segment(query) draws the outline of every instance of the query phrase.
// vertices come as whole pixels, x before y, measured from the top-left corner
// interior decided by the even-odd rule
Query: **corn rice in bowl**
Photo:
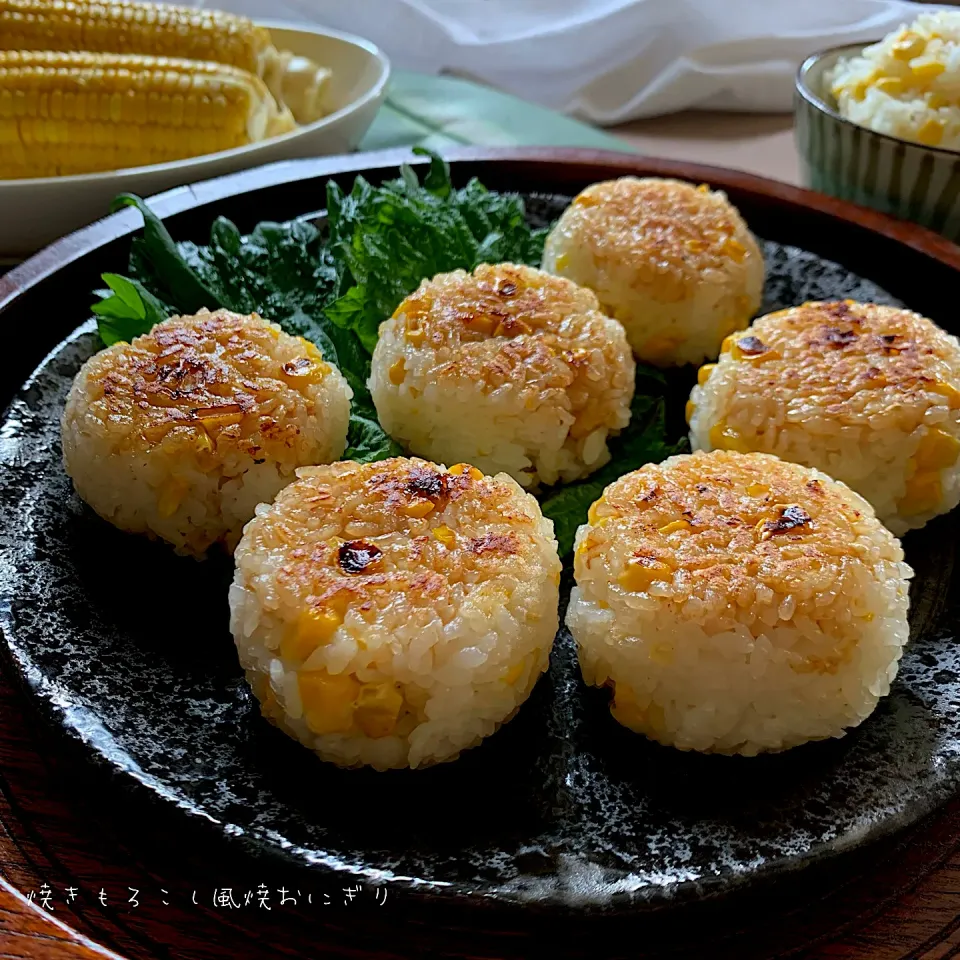
[[[866,47],[856,56],[842,58],[825,78],[828,89],[836,101],[840,115],[851,122],[879,133],[932,147],[960,151],[960,11],[920,14],[913,23],[889,34],[879,42]]]

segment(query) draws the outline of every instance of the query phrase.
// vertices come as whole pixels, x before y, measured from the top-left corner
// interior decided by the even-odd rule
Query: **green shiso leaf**
[[[352,413],[348,435],[348,446],[343,458],[358,461],[362,463],[373,462],[400,455],[404,451],[381,429],[377,421]]]
[[[130,340],[149,331],[157,323],[169,316],[169,308],[140,283],[115,274],[108,273],[101,276],[108,288],[101,301],[91,307],[98,320],[98,332],[105,345],[109,346],[117,342]]]
[[[243,313],[255,312],[279,324],[287,333],[304,337],[317,345],[326,360],[340,369],[354,393],[348,437],[348,457],[366,462],[399,454],[400,449],[381,429],[367,388],[372,344],[366,347],[352,330],[332,324],[324,310],[340,289],[340,271],[316,226],[303,221],[259,223],[249,236],[243,236],[233,223],[222,216],[214,220],[207,245],[174,241],[164,225],[140,199],[128,195],[122,202],[140,209],[145,221],[144,235],[133,241],[130,262],[131,279],[112,275],[111,293],[93,307],[105,345],[148,332],[154,324],[174,313],[196,313],[198,291],[204,291],[202,305],[210,309],[224,308]],[[138,293],[145,308],[141,309],[132,298]],[[165,302],[149,292],[151,288],[163,294]]]
[[[185,261],[169,233],[161,221],[142,199],[131,194],[121,194],[111,204],[111,213],[128,206],[136,208],[144,218],[144,235],[141,242],[149,249],[156,278],[164,289],[175,296],[164,296],[161,290],[155,291],[161,298],[185,312],[194,313],[205,307],[212,309],[219,305],[214,295]]]

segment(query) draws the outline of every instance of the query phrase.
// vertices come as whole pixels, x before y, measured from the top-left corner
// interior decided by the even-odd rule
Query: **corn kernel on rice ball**
[[[217,541],[231,551],[258,503],[272,499],[300,466],[333,461],[344,452],[352,392],[337,369],[325,363],[315,346],[254,315],[245,317],[224,310],[170,318],[130,343],[116,343],[87,360],[74,380],[61,422],[65,466],[80,496],[101,516],[125,531],[145,534],[170,542],[178,553],[200,556]]]
[[[683,365],[714,358],[725,335],[747,324],[761,304],[765,261],[755,239],[723,192],[670,179],[626,177],[591,185],[581,192],[564,212],[546,240],[542,264],[545,270],[568,278],[596,292],[602,310],[622,322],[632,349],[641,360],[661,366]]]
[[[577,534],[575,583],[566,621],[578,643],[583,676],[588,683],[613,687],[612,713],[621,724],[656,741],[685,750],[747,755],[783,750],[809,741],[841,736],[868,717],[893,681],[908,633],[908,568],[898,541],[876,519],[870,506],[859,496],[822,473],[766,455],[720,451],[678,456],[630,473],[608,487]]]
[[[370,387],[382,427],[411,453],[442,462],[468,461],[487,473],[507,472],[525,487],[573,481],[596,470],[609,460],[607,440],[628,424],[636,369],[621,325],[600,312],[594,295],[571,282],[522,265],[480,265],[471,275],[461,270],[428,279],[398,307],[392,318],[381,325],[373,357]]]
[[[260,505],[236,552],[236,576],[230,591],[231,627],[247,677],[268,719],[325,759],[343,766],[369,765],[378,769],[420,767],[456,758],[512,717],[545,669],[558,625],[558,586],[561,568],[551,521],[543,517],[535,500],[506,475],[490,478],[465,463],[447,468],[418,459],[397,458],[366,465],[348,462],[297,471],[299,479],[282,491],[273,505]]]
[[[922,13],[912,24],[889,34],[880,42],[864,48],[859,56],[842,59],[827,77],[827,84],[843,117],[859,125],[883,134],[950,150],[960,150],[960,11]]]
[[[926,318],[904,309],[845,301],[807,304],[758,318],[750,328],[728,338],[718,364],[703,366],[687,407],[692,449],[726,449],[765,452],[819,469],[851,486],[871,503],[878,517],[898,536],[955,507],[960,499],[960,343]]]

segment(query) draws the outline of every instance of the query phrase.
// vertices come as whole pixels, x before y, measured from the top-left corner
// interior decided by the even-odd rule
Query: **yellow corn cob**
[[[323,115],[323,100],[329,72],[308,59],[276,51],[268,31],[244,17],[223,12],[125,0],[0,0],[0,50],[84,51],[121,54],[137,54],[209,61],[235,66],[262,78],[279,103],[288,105],[299,123],[308,123]]]
[[[0,180],[97,172],[171,161],[237,147],[292,128],[293,122],[288,110],[280,110],[262,80],[238,68],[210,62],[115,54],[0,51]]]
[[[0,49],[78,51],[139,54],[211,61],[232,65],[259,75],[265,50],[270,46],[269,32],[245,18],[224,13],[174,6],[134,3],[126,0],[0,0]]]

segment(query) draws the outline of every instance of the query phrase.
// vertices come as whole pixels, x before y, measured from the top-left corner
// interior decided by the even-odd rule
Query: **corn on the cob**
[[[238,67],[263,79],[279,103],[289,106],[298,123],[309,123],[324,114],[323,95],[329,72],[307,58],[276,51],[268,31],[244,17],[223,12],[124,0],[0,0],[0,50],[84,51],[123,54],[138,54],[210,61]]]
[[[259,75],[265,50],[271,45],[269,33],[245,18],[225,13],[174,6],[136,3],[122,0],[0,0],[0,50],[43,50],[141,54],[210,61],[232,65]]]
[[[0,179],[51,176],[105,171],[177,160],[240,146],[290,129],[295,125],[288,111],[278,107],[262,80],[245,71],[218,63],[134,55],[0,51]]]

